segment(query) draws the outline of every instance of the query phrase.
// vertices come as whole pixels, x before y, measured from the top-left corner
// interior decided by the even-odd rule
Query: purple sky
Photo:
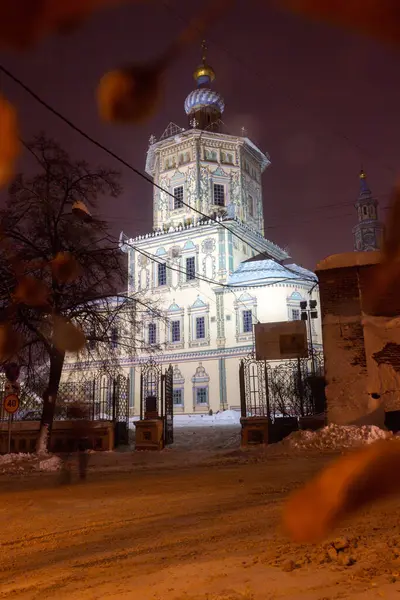
[[[232,133],[239,133],[242,126],[246,127],[252,140],[271,155],[272,164],[263,177],[266,237],[289,249],[295,261],[311,268],[325,255],[354,249],[351,230],[356,221],[354,203],[358,194],[358,172],[363,164],[371,189],[380,201],[381,208],[387,204],[400,160],[400,86],[398,82],[399,53],[368,39],[273,10],[260,2],[239,0],[233,10],[208,31],[209,60],[218,75],[214,85],[223,95],[226,103],[224,120]],[[97,116],[94,95],[98,80],[105,71],[127,63],[157,57],[180,30],[184,20],[195,14],[203,2],[170,0],[129,6],[100,14],[71,36],[48,39],[28,55],[2,55],[2,63],[47,101],[91,135],[142,171],[150,135],[160,136],[170,120],[187,127],[183,104],[185,97],[194,87],[192,73],[200,58],[199,46],[192,45],[169,72],[163,104],[155,118],[141,126],[111,126],[101,123]],[[109,219],[116,235],[122,228],[129,236],[150,231],[152,215],[152,188],[79,136],[2,75],[0,79],[1,91],[17,104],[22,122],[21,129],[25,139],[42,130],[59,141],[74,156],[122,170],[124,193],[118,200],[103,200],[100,208],[102,216]]]

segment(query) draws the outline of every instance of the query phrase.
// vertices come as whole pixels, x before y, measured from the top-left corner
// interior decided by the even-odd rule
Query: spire
[[[202,48],[202,62],[193,73],[193,76],[199,87],[205,86],[209,86],[211,82],[215,80],[215,73],[213,69],[207,62],[207,52],[208,48],[205,40],[203,40],[201,48]]]
[[[224,101],[222,96],[216,91],[211,88],[211,84],[215,77],[215,73],[211,66],[207,63],[207,46],[205,41],[202,42],[202,62],[194,72],[193,76],[197,83],[197,89],[193,90],[187,97],[184,105],[185,111],[188,116],[189,124],[191,128],[207,130],[218,131],[224,109]]]
[[[372,195],[368,185],[366,175],[363,169],[363,167],[360,172],[359,179],[360,177],[360,197],[370,196]]]

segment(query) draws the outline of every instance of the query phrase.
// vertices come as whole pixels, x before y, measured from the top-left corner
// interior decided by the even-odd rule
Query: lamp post
[[[318,313],[316,310],[317,304],[317,300],[310,300],[309,302],[305,301],[300,301],[301,316],[301,320],[307,321],[308,325],[311,354],[312,375],[315,376],[315,364],[314,349],[312,335],[312,329],[311,320],[318,318]]]

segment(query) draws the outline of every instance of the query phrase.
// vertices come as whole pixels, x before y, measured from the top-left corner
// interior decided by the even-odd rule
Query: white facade
[[[207,412],[239,406],[239,360],[251,352],[254,344],[253,323],[300,319],[300,301],[314,299],[319,303],[315,275],[295,265],[284,266],[278,262],[289,259],[287,253],[263,237],[264,226],[261,175],[270,160],[246,138],[195,130],[182,131],[178,134],[171,124],[166,133],[166,138],[152,143],[148,151],[147,170],[154,178],[155,186],[154,191],[154,232],[134,239],[121,235],[121,248],[129,257],[129,291],[145,293],[165,315],[165,320],[158,319],[150,311],[142,326],[145,340],[159,349],[156,359],[166,367],[171,363],[174,368],[175,413]],[[134,414],[140,411],[140,365],[149,357],[140,356],[126,360],[131,378],[131,407]],[[224,206],[214,204],[215,184],[223,186]],[[318,346],[321,342],[319,319],[312,322],[314,344]],[[203,217],[188,207],[194,207],[203,214],[216,218],[218,222]]]
[[[154,179],[153,198],[153,232],[133,239],[121,232],[121,249],[128,254],[129,293],[140,293],[142,303],[148,298],[164,318],[149,310],[141,325],[143,339],[156,350],[155,357],[165,368],[172,364],[174,369],[174,401],[176,413],[208,412],[239,406],[239,361],[254,349],[253,325],[258,322],[274,322],[300,318],[300,301],[314,299],[319,301],[315,275],[295,265],[282,265],[290,259],[286,252],[265,238],[261,177],[270,162],[269,158],[246,137],[223,133],[222,115],[224,103],[220,95],[204,86],[212,81],[214,74],[203,58],[203,63],[194,74],[199,86],[184,102],[192,126],[185,130],[171,123],[158,141],[152,136],[147,154],[146,171]],[[140,371],[150,356],[121,356],[121,363],[131,377],[130,401],[132,414],[140,413]],[[312,324],[313,343],[321,345],[320,319]]]

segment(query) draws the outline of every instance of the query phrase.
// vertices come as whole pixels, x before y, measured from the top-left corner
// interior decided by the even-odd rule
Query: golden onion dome
[[[211,82],[215,80],[215,73],[212,67],[208,65],[204,60],[203,63],[197,67],[193,74],[195,81],[197,81],[202,78],[204,77],[208,78]]]
[[[207,62],[207,46],[205,41],[203,41],[202,46],[202,64],[200,64],[194,72],[193,75],[194,78],[199,84],[207,81],[207,83],[214,81],[215,77],[215,73],[213,69]]]

